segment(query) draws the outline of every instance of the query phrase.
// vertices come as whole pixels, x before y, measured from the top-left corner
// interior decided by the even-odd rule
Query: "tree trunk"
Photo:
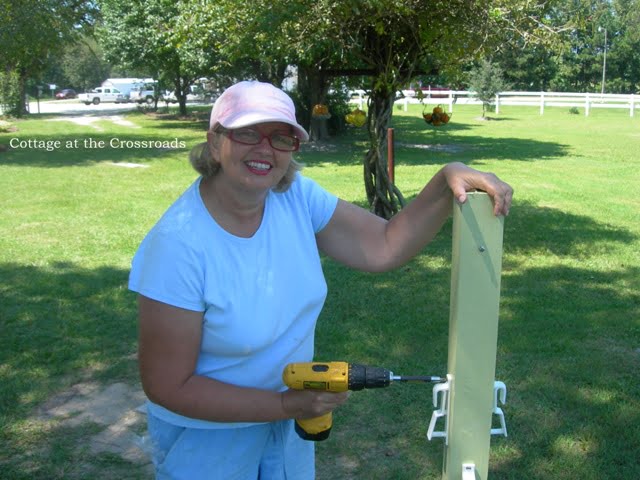
[[[22,69],[20,69],[18,79],[18,93],[19,91],[18,99],[19,103],[16,107],[15,111],[18,118],[20,118],[29,113],[28,106],[28,99],[26,85],[27,76],[26,72]]]
[[[179,107],[180,116],[186,116],[188,112],[187,111],[186,98],[186,94],[184,93],[178,97],[178,101]]]
[[[187,95],[189,92],[189,88],[193,82],[181,76],[179,76],[174,79],[175,94],[179,107],[179,112],[181,116],[187,116],[187,107],[186,103],[187,99]]]
[[[298,68],[298,89],[302,99],[306,100],[307,104],[307,115],[300,115],[302,121],[307,124],[310,137],[310,141],[322,141],[329,138],[327,123],[326,119],[312,118],[312,110],[314,105],[324,103],[329,85],[328,77],[323,74],[323,72],[316,67],[307,67],[300,65]]]
[[[366,192],[371,211],[381,217],[388,219],[398,212],[406,203],[402,194],[390,180],[388,173],[388,164],[386,156],[387,136],[387,130],[390,124],[395,96],[395,92],[389,93],[373,90],[368,101],[368,110],[367,125],[370,142],[370,146],[364,160],[364,180]]]
[[[315,117],[311,117],[309,133],[310,141],[321,141],[325,140],[329,138],[328,125],[328,119]]]

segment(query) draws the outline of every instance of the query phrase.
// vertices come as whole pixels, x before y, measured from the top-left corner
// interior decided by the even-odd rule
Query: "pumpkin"
[[[361,110],[356,108],[356,109],[346,115],[345,116],[345,121],[348,123],[357,127],[362,127],[366,122],[366,113]]]
[[[328,108],[326,105],[322,104],[315,104],[312,110],[312,116],[314,117],[325,118],[329,118],[329,113]]]
[[[426,123],[438,127],[446,124],[451,120],[451,115],[447,114],[443,109],[441,105],[437,105],[439,106],[434,107],[431,113],[427,113],[423,112],[423,117]]]

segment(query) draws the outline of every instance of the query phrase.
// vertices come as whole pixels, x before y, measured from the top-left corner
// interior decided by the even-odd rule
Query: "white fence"
[[[572,107],[583,108],[587,117],[593,108],[604,108],[625,109],[629,110],[629,116],[633,117],[636,109],[640,108],[640,96],[633,95],[582,93],[550,92],[500,92],[496,97],[494,102],[496,113],[500,112],[500,106],[535,106],[539,108],[540,115],[544,114],[545,107]],[[402,91],[404,98],[397,99],[396,104],[403,105],[406,112],[409,104],[440,104],[448,106],[449,113],[453,112],[454,105],[481,105],[482,103],[474,97],[473,93],[468,91],[439,91],[430,94],[426,91],[423,100],[415,99],[415,91],[411,90]],[[351,103],[357,103],[361,109],[367,101],[365,91],[359,90],[352,92]]]

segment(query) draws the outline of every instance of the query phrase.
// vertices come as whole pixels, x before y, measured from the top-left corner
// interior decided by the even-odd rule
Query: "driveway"
[[[37,102],[30,102],[29,107],[31,113],[56,113],[78,115],[93,115],[93,114],[125,112],[135,110],[139,105],[136,103],[119,103],[109,102],[96,105],[92,104],[88,105],[72,99],[73,100],[58,100],[60,101],[49,100]],[[187,105],[212,105],[202,102],[195,102],[188,101]],[[158,106],[163,107],[167,104],[159,101]],[[173,106],[177,106],[177,104],[169,104]]]
[[[30,102],[29,109],[31,113],[58,113],[78,115],[110,112],[110,113],[131,111],[136,109],[137,103],[101,103],[97,105],[85,105],[75,100],[47,101],[37,102]]]

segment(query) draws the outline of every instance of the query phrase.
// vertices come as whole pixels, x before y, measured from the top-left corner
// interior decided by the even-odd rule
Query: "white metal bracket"
[[[445,438],[445,445],[448,445],[448,414],[450,403],[450,396],[449,394],[451,382],[451,375],[447,374],[447,382],[436,384],[433,389],[433,406],[437,409],[433,411],[429,426],[428,428],[427,437],[429,441],[433,438]],[[444,431],[436,431],[435,428],[437,420],[443,416],[445,419]]]
[[[447,374],[447,382],[436,384],[433,389],[433,405],[435,409],[432,414],[427,433],[428,440],[432,440],[432,438],[445,438],[445,445],[448,445],[448,414],[450,406],[450,394],[451,376]],[[502,381],[494,381],[494,397],[492,412],[493,415],[498,415],[500,426],[499,428],[491,428],[490,435],[503,435],[507,438],[507,428],[503,410],[498,407],[498,400],[503,406],[506,402],[507,387]],[[443,416],[445,423],[444,430],[440,431],[435,430],[437,420]]]
[[[503,410],[498,407],[498,396],[502,405],[506,403],[506,396],[507,390],[506,386],[503,382],[499,381],[494,381],[494,398],[492,414],[498,415],[501,427],[499,428],[491,428],[491,435],[503,435],[507,438],[507,429]]]

